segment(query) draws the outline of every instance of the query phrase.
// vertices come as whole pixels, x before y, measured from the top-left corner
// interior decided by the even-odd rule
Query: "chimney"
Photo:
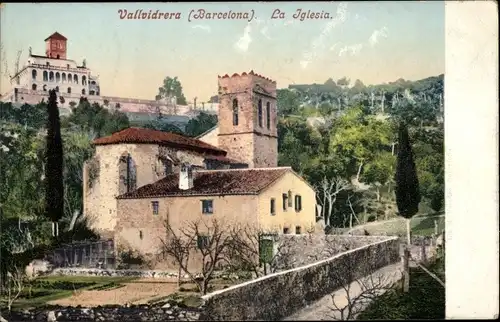
[[[179,175],[179,189],[184,190],[188,190],[193,188],[193,177],[192,168],[190,164],[186,163],[182,163]]]

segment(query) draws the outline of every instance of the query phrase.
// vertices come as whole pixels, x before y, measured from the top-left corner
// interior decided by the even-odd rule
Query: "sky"
[[[217,3],[85,3],[2,4],[0,15],[1,65],[0,93],[5,94],[11,87],[4,64],[13,72],[17,51],[22,50],[21,65],[26,61],[30,45],[34,54],[45,55],[44,39],[56,31],[68,38],[67,56],[80,64],[85,59],[93,75],[99,76],[101,95],[148,99],[154,99],[165,77],[178,77],[182,84],[186,98],[191,102],[197,96],[198,102],[206,101],[217,92],[217,76],[221,75],[253,71],[276,81],[279,89],[292,84],[324,83],[328,78],[337,80],[345,76],[353,82],[358,78],[366,85],[395,81],[400,78],[415,80],[444,73],[445,61],[444,1],[361,1],[357,2]],[[134,13],[138,9],[179,14],[179,19],[120,19],[120,12]],[[197,15],[199,9],[204,9],[206,13],[246,12],[249,19],[208,19],[207,14],[202,17]],[[295,19],[294,14],[298,11],[318,13],[319,19]]]

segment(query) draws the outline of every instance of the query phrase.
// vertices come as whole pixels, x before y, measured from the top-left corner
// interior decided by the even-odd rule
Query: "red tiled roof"
[[[44,41],[47,41],[49,39],[53,39],[66,40],[68,39],[59,33],[58,32],[54,32],[54,33],[45,39]]]
[[[131,127],[118,132],[116,132],[109,136],[96,139],[92,142],[96,145],[123,144],[123,143],[140,144],[155,144],[173,147],[176,148],[190,150],[217,155],[226,155],[226,151],[220,149],[216,147],[196,139],[173,133],[159,131],[151,129],[137,128]]]
[[[179,189],[179,174],[172,174],[154,183],[143,186],[131,192],[118,196],[117,199],[129,199],[152,198],[175,196],[216,195],[242,195],[257,194],[279,178],[288,171],[292,171],[290,167],[282,167],[278,168],[274,168],[226,170],[217,170],[193,171],[193,188],[188,190],[183,190]]]

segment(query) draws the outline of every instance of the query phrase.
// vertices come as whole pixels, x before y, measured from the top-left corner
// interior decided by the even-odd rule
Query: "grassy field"
[[[406,219],[400,217],[382,222],[373,222],[359,227],[355,227],[354,230],[365,229],[372,235],[379,235],[383,234],[394,235],[400,235],[402,236],[406,234]],[[422,236],[431,236],[434,232],[434,222],[436,219],[438,226],[438,233],[441,233],[445,227],[445,218],[443,214],[439,216],[428,216],[414,217],[411,221],[412,234]]]
[[[421,269],[419,268],[411,268],[410,289],[408,293],[403,293],[400,288],[387,292],[379,297],[364,311],[358,316],[358,320],[385,320],[432,319],[445,319],[445,289],[440,284]],[[445,275],[444,258],[440,258],[436,263],[428,268],[437,275],[444,281]]]

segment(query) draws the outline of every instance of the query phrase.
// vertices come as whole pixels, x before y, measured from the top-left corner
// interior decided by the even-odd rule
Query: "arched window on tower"
[[[238,101],[237,99],[233,99],[232,109],[233,115],[233,125],[236,126],[238,125]]]
[[[62,83],[66,83],[66,73],[62,73]]]
[[[73,79],[75,84],[78,84],[78,76],[76,75],[74,75]]]
[[[86,85],[86,76],[82,76],[82,85]]]
[[[43,71],[43,81],[47,82],[48,80],[48,72],[47,71]]]
[[[32,90],[37,90],[37,85],[36,84],[32,84]]]
[[[58,83],[61,81],[60,73],[58,72],[56,72],[55,76],[57,84]]]
[[[81,93],[83,94],[81,95],[86,95],[86,93],[85,89],[82,89]]]
[[[32,78],[35,82],[37,77],[37,72],[34,68],[32,71]]]
[[[68,83],[72,83],[73,78],[72,80],[72,74],[69,73],[68,76]]]
[[[69,93],[70,95],[71,91],[71,87],[68,87],[67,89],[67,93]]]
[[[266,117],[267,129],[270,129],[271,117],[271,109],[270,102],[267,102],[266,105]]]
[[[120,157],[119,164],[119,194],[127,193],[136,189],[136,183],[137,179],[136,166],[134,161],[129,153],[125,153]]]
[[[262,101],[263,100],[259,99],[258,104],[258,121],[259,127],[262,127],[262,120],[263,116],[262,111]]]
[[[49,81],[52,82],[54,81],[54,74],[55,73],[51,72],[49,74]]]

